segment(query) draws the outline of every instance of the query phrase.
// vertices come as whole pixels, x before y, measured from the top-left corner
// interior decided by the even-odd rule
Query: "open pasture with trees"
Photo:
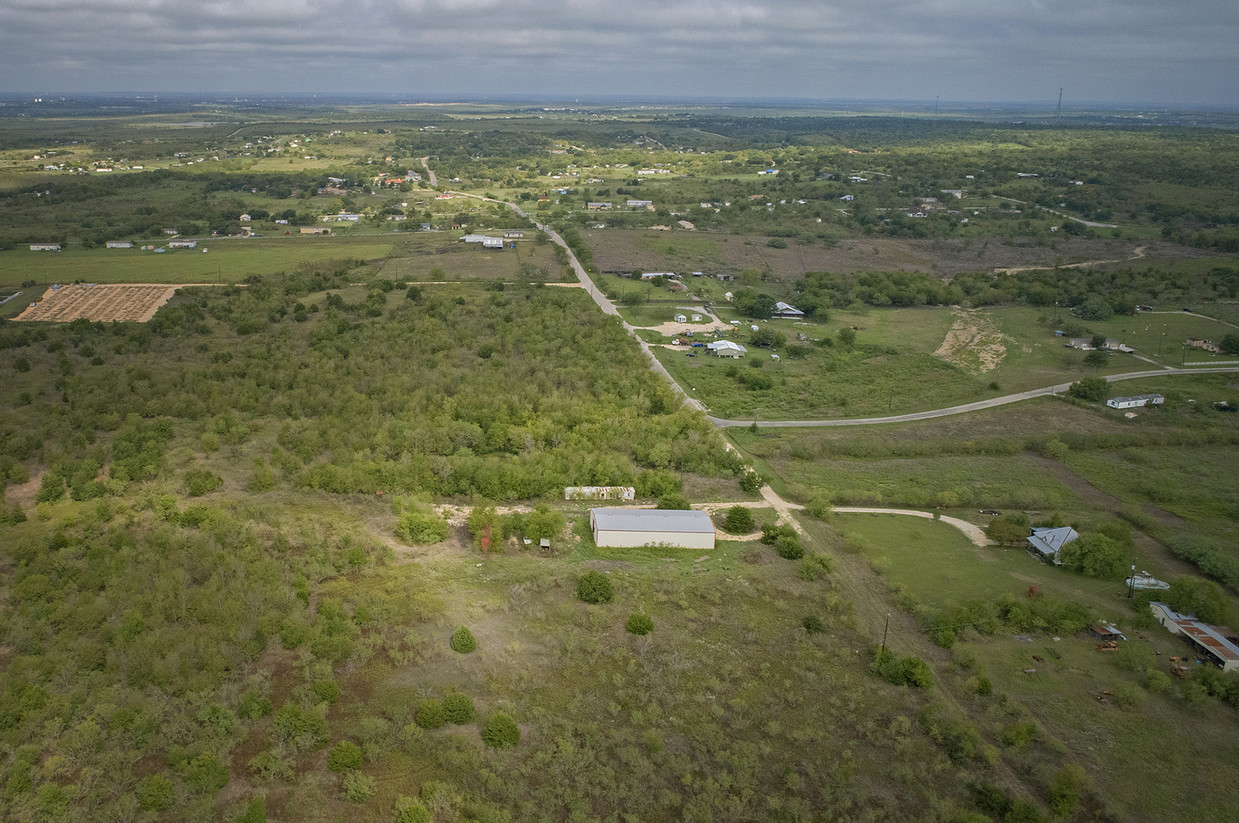
[[[1062,338],[1055,338],[1052,311],[1016,308],[964,311],[944,308],[821,310],[804,322],[785,319],[757,320],[727,304],[715,305],[719,318],[735,323],[739,330],[726,337],[749,348],[744,359],[716,358],[703,353],[694,359],[675,349],[658,350],[659,361],[716,416],[724,418],[800,419],[882,416],[951,406],[1095,376],[1147,368],[1148,364],[1123,353],[1094,364],[1085,362],[1085,353],[1065,347]]]
[[[1198,665],[1172,680],[1167,660],[1186,649],[1121,597],[1129,560],[1172,582],[1166,601],[1224,623],[1232,612],[1236,379],[1226,374],[1100,384],[1099,399],[1055,398],[898,427],[728,431],[739,451],[648,368],[640,348],[578,288],[559,288],[568,258],[495,197],[514,202],[560,231],[589,270],[674,270],[743,331],[749,359],[726,362],[657,349],[675,378],[714,412],[738,417],[863,416],[918,410],[1143,367],[1124,354],[1092,363],[1053,337],[1055,327],[1118,338],[1155,359],[1163,335],[1218,337],[1218,323],[1190,315],[1129,315],[1136,305],[1187,307],[1235,323],[1236,263],[1235,134],[1227,128],[1067,127],[703,109],[543,110],[500,105],[295,107],[212,104],[212,113],[128,100],[106,115],[60,100],[50,121],[16,105],[0,129],[0,285],[6,293],[73,281],[188,284],[147,323],[0,323],[0,802],[4,821],[328,821],[921,820],[945,823],[1223,819],[1234,806],[1236,680]],[[640,501],[670,509],[703,502],[726,531],[713,551],[594,547],[585,504],[562,502],[566,485],[634,485]],[[947,525],[924,519],[829,514],[832,502],[935,508],[986,526],[1000,546],[978,548]],[[604,275],[597,284],[641,324],[676,313],[668,287]],[[1017,546],[1031,524],[1073,524],[1083,534],[1058,568],[1039,565]],[[1128,419],[1100,403],[1116,391],[1165,393],[1168,403]],[[1132,641],[1108,655],[1077,635],[1098,617],[1117,620]],[[107,239],[162,244],[168,230],[209,239],[192,252],[101,249]],[[459,244],[460,233],[525,229],[517,248],[495,253]],[[758,496],[763,479],[808,510],[777,526],[783,504]],[[806,319],[763,322],[776,299],[801,307]],[[27,252],[29,242],[61,242],[61,254]],[[333,236],[301,237],[298,226],[332,226]]]
[[[916,631],[949,648],[953,664],[942,688],[950,689],[983,734],[993,734],[1003,747],[1003,760],[1015,767],[1044,773],[1058,763],[1024,747],[1035,740],[1078,757],[1100,793],[1109,798],[1118,820],[1150,816],[1209,819],[1237,800],[1223,764],[1235,752],[1232,710],[1205,698],[1191,678],[1207,678],[1209,667],[1196,667],[1179,689],[1169,677],[1169,656],[1184,655],[1185,646],[1131,606],[1121,580],[1095,580],[1037,561],[1021,548],[976,547],[950,526],[897,515],[836,515],[831,524],[840,532],[845,550],[840,559],[842,576],[864,576],[858,565],[869,567]],[[1116,654],[1099,654],[1083,629],[1102,618],[1127,627],[1128,637]],[[1201,748],[1221,755],[1202,759]]]

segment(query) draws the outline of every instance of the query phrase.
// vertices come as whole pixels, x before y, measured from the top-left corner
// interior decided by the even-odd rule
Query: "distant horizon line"
[[[150,90],[88,91],[87,90],[0,91],[0,101],[34,103],[76,99],[108,99],[188,101],[219,102],[261,102],[300,101],[409,104],[551,103],[587,107],[592,104],[719,105],[742,105],[754,107],[805,107],[818,106],[863,107],[903,107],[925,112],[944,107],[965,110],[983,108],[1013,109],[1018,108],[1056,112],[1059,104],[1056,94],[1050,98],[993,100],[962,100],[931,98],[883,98],[879,97],[829,98],[786,96],[665,95],[541,93],[452,93],[261,91],[156,91]],[[1239,112],[1239,103],[1188,103],[1150,100],[1140,101],[1073,100],[1062,104],[1063,112],[1099,111],[1132,111],[1151,109],[1184,113],[1197,112]]]

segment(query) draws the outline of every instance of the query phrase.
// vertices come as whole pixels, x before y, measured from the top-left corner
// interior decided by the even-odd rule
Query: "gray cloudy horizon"
[[[6,90],[37,93],[126,91],[451,94],[680,96],[973,101],[1054,101],[1061,86],[1067,101],[1239,106],[1239,4],[1232,0],[1095,0],[1089,4],[1062,0],[921,0],[689,0],[685,2],[542,0],[208,0],[193,4],[168,0],[0,0],[0,62]]]

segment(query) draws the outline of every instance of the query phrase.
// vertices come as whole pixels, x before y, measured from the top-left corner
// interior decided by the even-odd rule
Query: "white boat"
[[[1169,583],[1159,580],[1145,572],[1141,572],[1128,578],[1125,582],[1130,588],[1141,590],[1165,590],[1170,588]]]

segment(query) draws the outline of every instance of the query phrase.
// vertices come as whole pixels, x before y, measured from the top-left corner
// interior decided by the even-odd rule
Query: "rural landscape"
[[[915,821],[1015,823],[1234,820],[1239,797],[1239,327],[1239,117],[1151,110],[899,112],[876,106],[480,102],[426,103],[82,95],[1,101],[0,136],[0,818],[6,821],[496,823],[524,821]]]

